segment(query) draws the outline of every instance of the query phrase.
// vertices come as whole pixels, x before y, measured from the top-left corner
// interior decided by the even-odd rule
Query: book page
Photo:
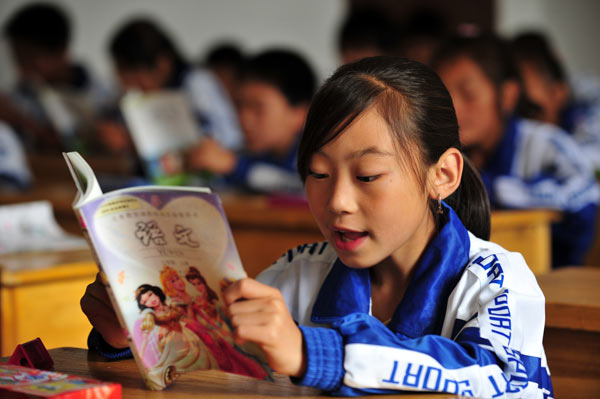
[[[147,171],[153,178],[161,175],[160,159],[167,153],[176,152],[187,148],[202,139],[203,135],[186,96],[182,93],[177,91],[164,91],[153,93],[144,93],[137,91],[131,91],[124,96],[121,102],[121,108],[130,131],[137,151],[145,162]]]
[[[263,379],[271,379],[271,372],[261,351],[254,345],[240,347],[233,342],[231,325],[223,310],[221,289],[231,282],[246,276],[233,241],[230,229],[216,194],[173,189],[168,190],[146,187],[142,189],[108,194],[81,207],[91,241],[98,256],[123,323],[128,331],[132,349],[148,386],[153,389],[162,389],[172,381],[177,374],[200,369],[216,369]]]

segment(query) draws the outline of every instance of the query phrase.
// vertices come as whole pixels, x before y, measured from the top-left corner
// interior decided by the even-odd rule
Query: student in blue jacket
[[[522,256],[488,241],[490,222],[488,198],[475,170],[463,159],[452,99],[436,74],[421,64],[401,58],[375,57],[342,66],[320,89],[313,100],[299,148],[298,169],[304,182],[310,208],[327,241],[291,249],[256,279],[237,280],[223,291],[237,342],[254,341],[262,348],[273,370],[291,376],[295,383],[316,387],[335,395],[356,395],[395,392],[399,390],[449,392],[466,396],[487,397],[541,398],[554,395],[542,343],[544,324],[544,297]],[[81,303],[95,328],[91,344],[101,343],[105,352],[110,349],[101,338],[123,348],[127,342],[118,326],[99,282],[90,285]]]
[[[523,80],[524,88],[529,98],[541,108],[532,115],[527,115],[535,119],[560,126],[571,135],[580,146],[582,150],[590,159],[595,169],[600,171],[600,81],[590,76],[580,76],[575,79],[569,79],[558,57],[545,36],[541,32],[523,32],[512,40],[512,49]]]
[[[592,165],[571,136],[560,128],[553,125],[519,117],[515,115],[530,113],[532,109],[522,94],[519,75],[505,43],[492,35],[473,38],[456,38],[445,44],[434,59],[434,65],[452,96],[459,123],[461,140],[468,155],[480,172],[487,189],[492,207],[510,209],[549,208],[563,211],[562,221],[552,227],[553,266],[580,265],[594,238],[597,206],[600,195],[594,176]]]
[[[193,170],[205,170],[224,175],[227,183],[234,187],[255,192],[273,192],[296,193],[303,191],[302,184],[296,171],[296,155],[300,138],[310,103],[316,89],[316,78],[309,64],[300,54],[291,50],[274,48],[262,52],[250,58],[244,66],[242,71],[238,93],[238,112],[244,138],[244,147],[242,151],[236,152],[229,150],[213,140],[203,140],[187,154],[187,167]]]

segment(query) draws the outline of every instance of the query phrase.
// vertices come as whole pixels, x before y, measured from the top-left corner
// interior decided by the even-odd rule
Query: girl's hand
[[[235,340],[240,345],[247,341],[255,342],[265,353],[270,366],[274,371],[291,376],[299,377],[304,374],[306,366],[306,356],[304,352],[302,333],[295,323],[290,314],[279,290],[258,282],[252,279],[246,278],[233,283],[223,291],[223,297],[227,305],[234,331]]]
[[[92,325],[102,336],[107,343],[115,348],[125,348],[129,346],[126,336],[119,323],[102,281],[99,272],[94,282],[88,285],[83,297],[81,298],[80,303],[82,309]]]

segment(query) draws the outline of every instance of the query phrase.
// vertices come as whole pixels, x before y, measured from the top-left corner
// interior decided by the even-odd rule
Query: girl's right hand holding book
[[[94,282],[88,285],[86,290],[80,301],[81,308],[94,328],[99,332],[107,343],[115,348],[125,348],[129,346],[127,338],[121,327],[105,288],[102,282],[100,274],[98,273]]]
[[[304,374],[306,367],[306,354],[304,350],[302,333],[294,321],[279,290],[249,278],[245,278],[234,282],[223,290],[223,297],[228,309],[234,329],[234,338],[239,345],[247,341],[254,342],[263,350],[272,369],[279,373],[295,377],[300,377]]]

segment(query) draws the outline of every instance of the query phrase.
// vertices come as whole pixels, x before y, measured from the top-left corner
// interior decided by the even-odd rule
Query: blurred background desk
[[[288,201],[262,196],[222,196],[223,205],[233,232],[237,247],[247,272],[253,277],[280,257],[284,251],[301,244],[324,240],[307,205],[297,201]],[[491,219],[491,240],[512,251],[521,252],[534,272],[538,274],[549,272],[551,268],[551,223],[560,219],[560,212],[540,209],[535,210],[493,211]]]
[[[254,276],[277,260],[285,251],[298,245],[324,240],[306,204],[298,200],[264,196],[222,194],[222,201],[228,219],[244,266],[250,276]],[[541,274],[551,270],[551,223],[560,219],[560,212],[547,210],[515,210],[513,211],[493,211],[491,221],[491,240],[510,250],[522,253],[534,273]],[[32,190],[21,193],[5,193],[0,195],[0,205],[45,199],[52,203],[56,220],[69,233],[80,234],[80,230],[71,208],[72,202],[75,196],[75,187],[71,180],[49,184],[41,184]]]
[[[600,267],[571,267],[556,270],[536,277],[546,297],[546,326],[544,338],[544,345],[557,398],[600,398]]]
[[[10,355],[18,344],[40,337],[47,348],[67,346],[87,347],[86,340],[91,327],[79,305],[79,301],[89,283],[95,278],[97,267],[89,250],[73,250],[57,252],[44,252],[24,254],[4,255],[0,258],[0,302],[1,306],[0,323],[0,356]]]

